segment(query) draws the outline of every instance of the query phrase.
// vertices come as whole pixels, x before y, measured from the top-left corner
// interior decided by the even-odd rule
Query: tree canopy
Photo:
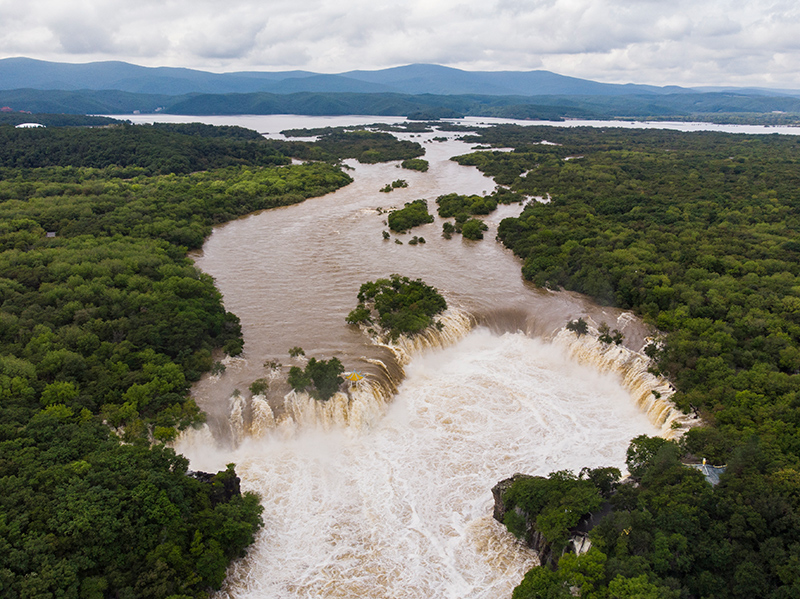
[[[388,219],[388,225],[391,230],[397,232],[404,232],[419,225],[433,222],[434,218],[428,211],[427,205],[427,201],[423,199],[419,199],[405,204],[404,208],[389,212]]]
[[[389,279],[381,279],[363,284],[358,293],[358,306],[346,316],[349,324],[375,324],[381,327],[392,340],[403,334],[416,334],[430,326],[437,324],[433,317],[447,309],[446,300],[436,290],[419,279],[413,281],[408,278],[393,273]]]

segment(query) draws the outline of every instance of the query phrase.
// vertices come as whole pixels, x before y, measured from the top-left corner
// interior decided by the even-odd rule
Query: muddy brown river
[[[213,470],[235,461],[244,488],[261,494],[265,525],[246,558],[233,566],[219,598],[359,597],[385,598],[505,598],[537,559],[491,517],[491,486],[515,472],[545,474],[553,470],[624,464],[625,448],[633,436],[660,432],[634,403],[618,377],[575,362],[548,340],[567,320],[583,316],[622,328],[629,346],[639,350],[647,329],[629,314],[593,305],[580,295],[539,290],[521,280],[519,260],[493,239],[500,219],[519,213],[521,206],[502,206],[486,219],[490,228],[483,241],[441,238],[442,219],[384,241],[386,211],[425,197],[433,214],[437,195],[450,193],[489,193],[495,184],[473,168],[460,166],[448,159],[471,148],[448,133],[401,136],[424,144],[430,169],[426,174],[399,169],[396,164],[362,165],[350,161],[354,183],[334,193],[293,206],[258,213],[217,227],[194,258],[197,266],[215,278],[227,308],[241,318],[245,341],[243,357],[227,361],[225,374],[205,377],[192,392],[210,416],[208,428],[184,435],[177,445],[196,469]],[[441,290],[451,308],[446,341],[423,348],[407,348],[403,355],[374,343],[361,331],[344,323],[363,282],[394,273],[421,279]],[[357,387],[322,406],[289,392],[284,372],[298,361],[287,354],[296,345],[317,358],[339,357],[347,369],[363,373],[367,381],[393,379],[399,386],[391,397]],[[306,117],[232,117],[222,122],[239,123],[270,134],[292,126],[320,126],[320,120]],[[271,379],[267,398],[249,398],[249,383],[261,377]],[[379,189],[401,177],[409,187],[382,194]],[[412,234],[426,238],[426,244],[408,245]],[[270,361],[282,363],[280,370],[270,369]],[[447,142],[431,141],[446,134]]]

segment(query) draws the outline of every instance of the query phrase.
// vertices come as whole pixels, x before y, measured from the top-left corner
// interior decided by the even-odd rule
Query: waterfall
[[[247,401],[238,394],[230,398],[231,406],[229,421],[234,443],[241,443],[246,437],[261,438],[278,428],[285,435],[292,435],[299,429],[315,429],[327,431],[338,429],[354,432],[367,430],[385,413],[405,375],[404,366],[408,365],[414,357],[428,350],[445,348],[464,338],[474,326],[474,319],[466,312],[456,309],[449,309],[439,318],[440,326],[431,326],[415,336],[402,335],[392,342],[376,334],[371,337],[373,344],[389,349],[394,359],[392,364],[387,364],[381,360],[362,358],[366,362],[379,367],[379,374],[373,378],[368,377],[350,385],[346,391],[339,391],[326,401],[316,400],[305,392],[290,391],[282,398],[282,404],[276,414],[264,395],[256,395]],[[274,380],[276,374],[274,369],[269,377]]]
[[[240,442],[244,439],[247,429],[245,419],[245,413],[247,406],[245,400],[240,394],[236,393],[230,399],[232,405],[229,420],[231,429],[235,442]]]
[[[651,362],[649,357],[624,346],[611,343],[602,343],[597,336],[597,331],[590,321],[590,329],[588,333],[580,336],[563,328],[552,338],[552,342],[563,349],[570,358],[584,364],[589,364],[601,372],[612,372],[620,375],[624,387],[631,395],[636,405],[645,413],[652,424],[660,428],[661,436],[667,439],[677,439],[688,429],[701,423],[698,418],[684,414],[670,401],[670,397],[675,394],[674,388],[665,377],[655,375],[647,370]]]
[[[344,430],[354,434],[369,429],[384,415],[405,375],[405,367],[416,357],[427,351],[448,347],[463,339],[475,326],[477,318],[462,310],[450,308],[440,318],[441,327],[433,326],[414,336],[402,335],[393,342],[374,332],[369,333],[372,343],[390,350],[393,359],[389,363],[376,359],[362,358],[366,362],[378,367],[378,373],[351,384],[347,390],[338,392],[326,401],[316,400],[307,393],[291,391],[284,396],[276,413],[264,395],[257,395],[248,400],[238,395],[232,395],[229,422],[234,444],[241,443],[246,437],[261,438],[278,429],[285,435],[295,435],[299,429]],[[599,372],[609,372],[617,375],[637,406],[660,431],[661,436],[668,439],[678,438],[689,428],[700,423],[698,419],[684,414],[669,400],[675,391],[666,378],[649,373],[650,359],[645,355],[624,346],[599,341],[595,324],[589,317],[590,332],[580,336],[563,328],[546,340],[558,347],[573,361],[590,365]],[[635,317],[623,313],[619,318],[623,321]],[[522,322],[522,315],[513,314],[514,320]],[[273,371],[270,378],[274,379],[278,373]]]
[[[640,433],[658,434],[613,373],[599,374],[595,368],[571,361],[558,346],[520,332],[498,335],[481,326],[456,344],[417,356],[404,368],[407,375],[392,403],[371,377],[324,403],[300,393],[287,394],[287,406],[273,429],[259,439],[253,433],[237,446],[214,450],[208,446],[178,447],[190,454],[193,469],[214,472],[233,461],[242,479],[242,489],[260,492],[266,526],[244,560],[235,564],[217,599],[237,599],[364,596],[380,599],[449,598],[490,599],[510,596],[514,586],[536,562],[536,556],[491,517],[491,486],[500,478],[522,470],[544,475],[551,470],[623,465],[627,441]],[[257,396],[242,418],[252,432],[261,399]]]
[[[276,422],[274,414],[269,404],[265,395],[255,395],[251,400],[252,419],[249,429],[250,436],[257,438],[261,438],[269,431],[276,427]]]
[[[435,326],[429,327],[415,336],[400,335],[395,341],[387,341],[379,336],[373,337],[373,343],[387,347],[392,351],[401,367],[409,364],[413,357],[425,351],[432,349],[440,349],[450,346],[462,339],[471,331],[475,324],[475,319],[465,311],[453,308],[449,308],[438,318],[441,328]]]

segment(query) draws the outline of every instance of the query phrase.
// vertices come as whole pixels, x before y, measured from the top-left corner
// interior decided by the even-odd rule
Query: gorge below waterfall
[[[247,557],[235,565],[218,597],[506,597],[537,559],[491,517],[491,486],[514,473],[545,474],[554,470],[624,465],[625,450],[632,436],[666,434],[675,415],[664,401],[655,406],[653,392],[666,382],[648,380],[639,353],[649,330],[629,313],[594,305],[581,295],[537,289],[522,280],[519,261],[493,239],[499,221],[520,211],[520,206],[503,206],[485,219],[490,228],[482,242],[441,238],[442,218],[397,237],[402,245],[381,238],[387,210],[424,197],[435,214],[435,197],[452,192],[471,194],[491,191],[495,184],[473,168],[459,166],[448,158],[471,151],[470,145],[438,132],[398,136],[423,143],[431,169],[426,173],[402,170],[394,164],[363,165],[348,160],[354,183],[330,195],[243,218],[216,228],[194,260],[200,269],[214,277],[229,310],[241,317],[245,342],[244,356],[227,360],[225,374],[203,378],[192,393],[209,416],[208,428],[184,435],[176,445],[196,469],[213,471],[235,461],[244,488],[262,495],[265,525]],[[393,273],[423,280],[441,291],[450,305],[443,340],[399,349],[372,343],[366,334],[344,322],[362,283]],[[366,374],[366,382],[320,406],[291,392],[284,379],[288,366],[302,363],[287,354],[295,345],[316,358],[338,357],[348,369]],[[560,332],[566,321],[580,317],[622,330],[627,348],[600,348]],[[270,379],[268,397],[249,398],[248,385],[258,378]],[[398,177],[408,181],[408,188],[382,194],[378,190]],[[318,126],[320,119],[297,117],[289,126]],[[412,234],[426,238],[425,245],[407,245]],[[269,361],[284,364],[279,372],[268,367]]]

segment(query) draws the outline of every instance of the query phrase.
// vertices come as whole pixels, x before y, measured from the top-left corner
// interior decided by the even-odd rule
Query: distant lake
[[[329,116],[283,115],[235,115],[213,116],[155,114],[141,114],[137,115],[107,115],[113,118],[127,119],[136,124],[157,122],[174,123],[198,122],[213,125],[238,125],[272,136],[285,129],[302,128],[335,127],[349,125],[363,125],[375,123],[402,123],[408,120],[404,117],[357,115]],[[689,132],[696,131],[713,131],[746,134],[775,134],[800,135],[800,127],[790,126],[780,126],[719,124],[698,122],[619,121],[585,120],[569,120],[560,122],[520,120],[484,117],[468,117],[461,119],[452,119],[445,121],[470,126],[489,126],[497,124],[515,124],[523,126],[539,126],[572,127],[588,126],[602,128],[614,127],[636,129],[664,129]]]

